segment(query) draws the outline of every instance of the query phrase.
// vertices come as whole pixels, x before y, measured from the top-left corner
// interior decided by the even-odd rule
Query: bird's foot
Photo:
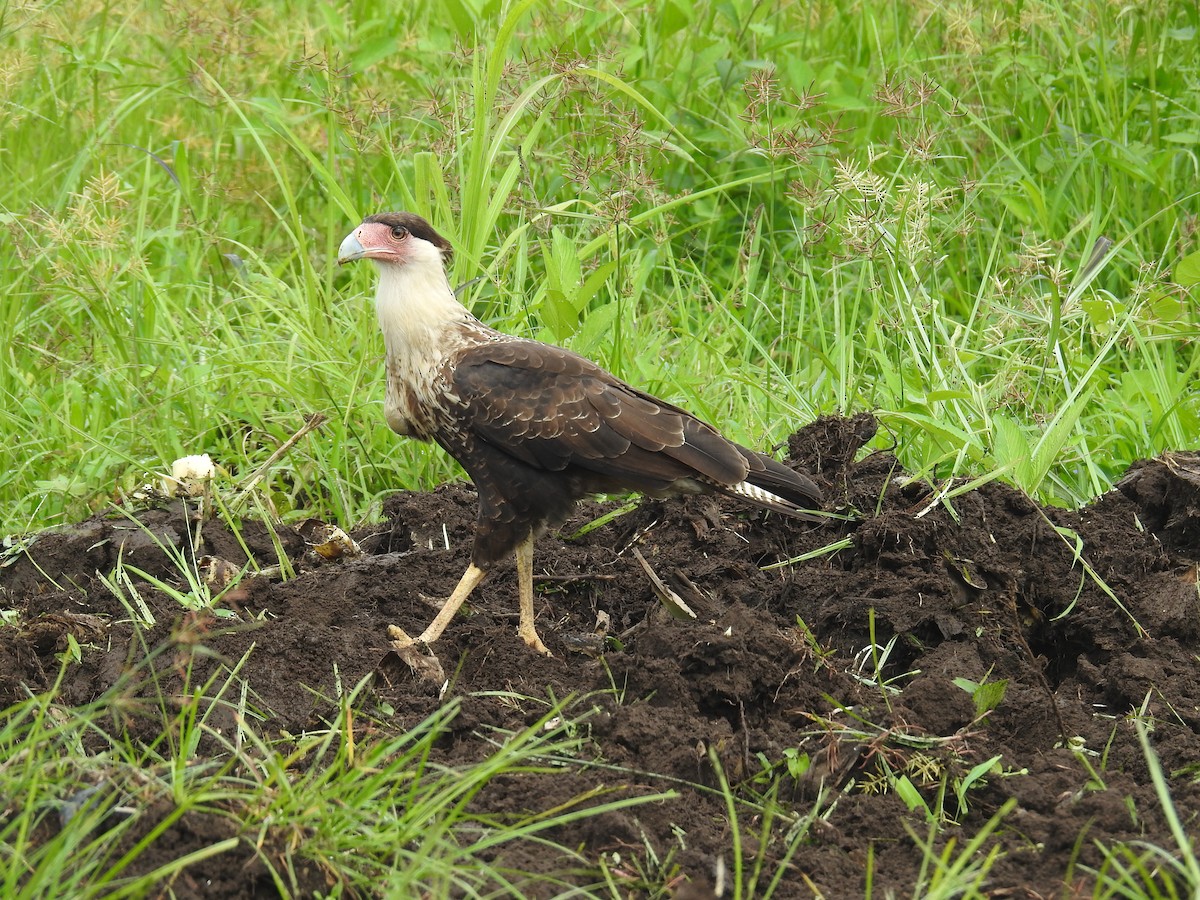
[[[414,639],[396,625],[388,625],[388,632],[392,649],[418,678],[442,686],[446,680],[443,667],[426,642],[420,638]]]
[[[523,623],[518,629],[518,635],[530,649],[546,657],[553,657],[551,651],[544,645],[536,631],[532,626],[526,627]]]

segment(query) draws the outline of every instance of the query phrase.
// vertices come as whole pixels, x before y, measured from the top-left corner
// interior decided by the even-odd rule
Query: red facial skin
[[[410,236],[408,231],[401,226],[391,226],[381,223],[363,223],[344,241],[339,252],[339,263],[344,263],[359,259],[370,259],[382,262],[399,263],[404,261]]]

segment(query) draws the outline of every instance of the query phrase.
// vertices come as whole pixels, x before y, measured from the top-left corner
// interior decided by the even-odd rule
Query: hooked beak
[[[367,252],[358,239],[357,230],[351,233],[344,239],[339,248],[337,261],[339,265],[364,258]]]

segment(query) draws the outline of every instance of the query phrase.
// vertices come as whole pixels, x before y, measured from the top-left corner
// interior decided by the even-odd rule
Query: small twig
[[[657,597],[673,618],[694,620],[698,617],[677,592],[670,588],[655,572],[638,549],[634,546],[632,553],[641,566],[650,582]]]
[[[321,413],[314,413],[306,417],[306,423],[288,439],[253,473],[246,480],[240,491],[234,498],[230,504],[230,509],[236,509],[283,456],[287,454],[293,447],[311,431],[319,427],[327,421],[327,417]]]
[[[600,574],[581,573],[577,574],[553,575],[549,574],[539,575],[535,574],[534,582],[560,584],[571,584],[579,582],[600,581],[615,581],[617,576],[613,574]]]

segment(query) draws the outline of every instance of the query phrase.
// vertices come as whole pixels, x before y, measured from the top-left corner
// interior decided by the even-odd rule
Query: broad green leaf
[[[1189,287],[1200,283],[1200,251],[1195,251],[1182,259],[1176,266],[1174,271],[1173,280],[1182,286]]]

